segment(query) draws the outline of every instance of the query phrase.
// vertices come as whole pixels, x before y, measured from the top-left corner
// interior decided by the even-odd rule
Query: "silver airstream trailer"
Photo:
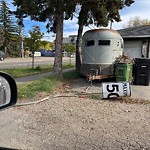
[[[113,64],[118,56],[122,55],[123,51],[123,40],[119,33],[117,31],[110,29],[96,29],[94,30],[90,30],[85,32],[82,39],[82,62],[80,72],[81,74],[86,76],[89,77],[94,77],[91,79],[99,79],[106,78],[112,75],[113,75]]]

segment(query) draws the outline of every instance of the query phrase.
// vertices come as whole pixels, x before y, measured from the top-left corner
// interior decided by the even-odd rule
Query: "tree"
[[[66,43],[64,47],[66,51],[69,55],[70,59],[70,65],[71,63],[71,55],[75,53],[76,47],[76,46],[68,43],[67,44]]]
[[[21,0],[23,1],[18,0],[14,0],[14,5],[17,6],[17,9],[15,13],[18,18],[29,16],[33,20],[40,21],[44,22],[48,20],[47,26],[48,32],[52,31],[57,34],[56,35],[55,54],[54,67],[53,72],[57,77],[62,78],[62,48],[63,30],[63,21],[64,19],[68,19],[73,16],[72,13],[73,12],[74,12],[76,4],[76,0],[72,1],[66,0],[51,0],[47,1],[35,0]]]
[[[51,50],[53,49],[53,43],[48,41],[44,41],[46,40],[40,42],[40,49],[44,49]]]
[[[82,36],[83,27],[82,29],[82,27],[88,23],[93,23],[90,21],[94,20],[94,23],[98,24],[97,25],[97,26],[102,25],[102,23],[106,25],[106,24],[109,20],[113,21],[114,20],[118,20],[119,14],[118,10],[123,8],[125,4],[127,6],[128,6],[135,1],[131,0],[100,0],[76,0],[72,1],[68,0],[51,0],[47,1],[35,0],[21,0],[23,1],[18,0],[14,0],[14,5],[18,6],[17,7],[16,15],[19,17],[23,17],[30,16],[32,20],[40,21],[44,22],[48,20],[47,28],[49,32],[52,31],[57,34],[56,35],[55,49],[56,49],[54,65],[54,74],[60,78],[62,77],[62,50],[63,28],[63,23],[64,19],[68,19],[73,17],[73,13],[75,10],[77,4],[81,5],[81,11],[83,15],[79,16],[79,28],[81,28],[80,33],[78,31],[78,35]],[[79,41],[80,42],[81,37],[78,37],[77,42]],[[78,60],[78,52],[76,55],[76,59]],[[106,13],[109,12],[111,13]]]
[[[32,30],[29,31],[30,37],[28,41],[28,45],[29,49],[32,53],[32,68],[34,68],[34,52],[39,49],[40,45],[40,41],[43,35],[43,33],[41,33],[39,26],[34,26]]]
[[[136,17],[130,17],[129,21],[124,25],[124,28],[129,28],[141,26],[146,25],[150,25],[150,20],[146,19],[143,19],[138,16],[134,16]]]
[[[81,50],[81,45],[82,37],[83,27],[89,25],[89,24],[93,24],[97,26],[97,27],[102,26],[107,26],[109,22],[117,21],[117,22],[121,21],[120,17],[119,10],[126,6],[129,6],[135,1],[131,0],[104,0],[96,0],[98,1],[92,0],[81,0],[79,4],[81,5],[81,9],[79,13],[78,21],[78,25],[79,25],[77,38],[76,51],[76,69],[79,73],[81,64],[80,52]]]
[[[18,40],[18,33],[17,26],[14,15],[11,12],[5,0],[2,0],[0,6],[0,31],[2,32],[1,37],[2,40],[0,45],[0,49],[4,51],[5,51],[6,55],[11,55],[13,53],[12,50],[12,49],[16,49],[17,47],[15,46]]]

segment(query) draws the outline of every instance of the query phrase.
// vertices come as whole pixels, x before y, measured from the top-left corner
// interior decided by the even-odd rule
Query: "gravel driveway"
[[[150,103],[127,103],[119,101],[114,101],[90,99],[86,97],[72,97],[72,93],[61,93],[61,95],[68,95],[68,97],[56,97],[50,96],[49,100],[45,101],[41,103],[30,105],[25,106],[15,107],[1,111],[0,120],[1,120],[0,127],[0,147],[7,147],[16,148],[24,150],[101,150],[99,149],[106,150],[150,150]]]

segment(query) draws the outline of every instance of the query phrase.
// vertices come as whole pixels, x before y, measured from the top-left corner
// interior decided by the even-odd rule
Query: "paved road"
[[[32,58],[7,58],[3,61],[0,61],[0,69],[12,68],[16,68],[31,67],[32,65]],[[54,62],[54,57],[35,57],[35,66],[42,65],[53,64]],[[63,57],[63,62],[68,62],[69,64],[69,59],[71,59],[67,57]],[[72,58],[72,62],[74,62],[74,58]]]

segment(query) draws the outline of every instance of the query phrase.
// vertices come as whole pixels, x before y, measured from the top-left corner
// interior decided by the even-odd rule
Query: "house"
[[[144,26],[142,26],[130,28],[122,29],[118,30],[119,34],[120,33],[124,40],[124,54],[128,55],[131,58],[150,58],[150,26],[146,25]]]

